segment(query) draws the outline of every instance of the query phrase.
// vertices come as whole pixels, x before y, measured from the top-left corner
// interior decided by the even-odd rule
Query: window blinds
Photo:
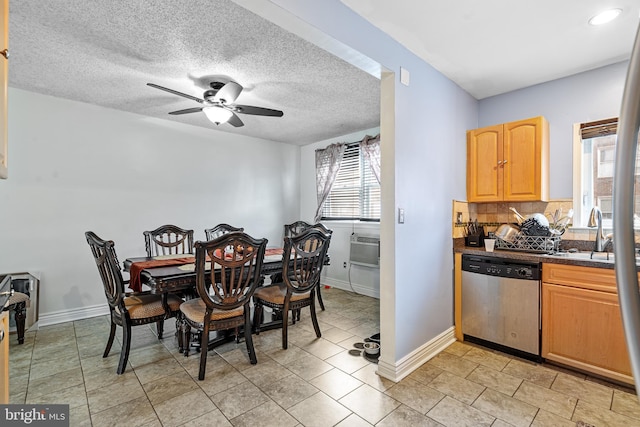
[[[617,133],[617,128],[618,118],[612,118],[603,120],[580,124],[581,137],[583,140],[602,136],[612,135]]]
[[[355,219],[363,221],[380,221],[380,186],[375,177],[368,162],[360,149],[359,143],[347,144],[339,171],[328,198],[324,205],[322,219],[329,220],[340,220]]]

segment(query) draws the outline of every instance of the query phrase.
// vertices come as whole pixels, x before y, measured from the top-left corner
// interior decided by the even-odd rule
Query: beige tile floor
[[[302,320],[291,327],[289,350],[282,350],[279,330],[264,332],[255,337],[258,365],[249,365],[244,344],[226,344],[209,353],[205,381],[197,381],[199,354],[194,352],[188,359],[177,353],[173,321],[165,322],[165,339],[158,341],[151,326],[135,327],[129,366],[123,375],[115,375],[119,354],[116,343],[109,358],[102,358],[109,327],[106,316],[47,327],[28,333],[24,345],[18,346],[13,335],[10,350],[10,391],[12,403],[65,403],[70,405],[72,426],[325,426],[568,426],[575,426],[578,420],[596,426],[640,426],[640,406],[632,391],[566,370],[530,362],[458,341],[397,384],[376,375],[377,364],[348,354],[354,344],[378,331],[378,300],[334,289],[328,289],[323,292],[327,311],[319,313],[323,338],[315,339],[308,311],[303,311]]]

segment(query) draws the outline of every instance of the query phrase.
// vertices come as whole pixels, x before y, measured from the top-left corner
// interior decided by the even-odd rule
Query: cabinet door
[[[8,174],[7,165],[8,146],[7,115],[7,98],[8,66],[8,59],[0,54],[0,179],[6,179]],[[0,20],[0,51],[8,48],[8,25],[9,13],[8,8],[9,0],[0,0],[0,11],[1,15]]]
[[[547,359],[633,385],[633,379],[623,329],[618,299],[615,293],[597,291],[547,283],[542,284],[542,356]]]
[[[472,202],[489,202],[502,200],[503,186],[503,172],[501,167],[503,159],[503,124],[484,128],[467,131],[467,201]]]
[[[542,116],[504,124],[504,157],[502,166],[504,170],[504,188],[503,201],[548,201],[548,124]]]

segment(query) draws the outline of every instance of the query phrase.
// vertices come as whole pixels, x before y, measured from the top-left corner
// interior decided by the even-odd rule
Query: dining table
[[[128,258],[123,261],[124,270],[130,274],[130,288],[134,291],[141,291],[145,285],[151,294],[161,294],[166,313],[170,313],[167,302],[167,295],[171,292],[190,292],[197,297],[196,290],[195,255],[191,254],[176,254],[174,255],[164,255],[153,257],[136,257]],[[283,270],[283,248],[267,248],[265,254],[261,272],[263,276],[269,276],[272,281],[278,281]],[[271,316],[271,320],[261,324],[261,331],[282,327],[282,313],[274,312]],[[221,339],[209,340],[209,350],[219,343]],[[329,266],[330,258],[327,254],[324,264]],[[199,346],[195,341],[191,344]]]
[[[195,268],[195,254],[177,254],[175,255],[165,255],[153,257],[139,257],[127,258],[123,263],[124,270],[130,273],[130,289],[137,292],[142,291],[142,285],[148,286],[150,293],[166,295],[165,293],[189,290],[195,290],[196,277]],[[282,248],[266,248],[262,269],[262,276],[272,276],[282,272]]]

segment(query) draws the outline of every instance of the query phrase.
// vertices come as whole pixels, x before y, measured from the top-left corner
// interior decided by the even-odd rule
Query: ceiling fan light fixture
[[[616,9],[611,9],[603,11],[589,19],[589,24],[596,26],[604,24],[609,22],[613,20],[618,17],[621,13],[623,9],[615,8]]]
[[[230,82],[225,84],[218,82],[211,82],[212,89],[204,92],[203,99],[152,83],[147,83],[148,86],[185,98],[198,102],[202,106],[174,111],[169,112],[170,115],[179,115],[204,112],[208,119],[217,125],[224,123],[228,123],[235,128],[244,126],[242,120],[238,117],[236,113],[259,116],[283,117],[283,111],[248,105],[236,105],[233,103],[243,89],[242,86],[234,82]]]
[[[210,106],[208,107],[204,107],[202,110],[210,121],[218,125],[222,123],[226,123],[232,116],[233,114],[230,110],[217,106]]]

